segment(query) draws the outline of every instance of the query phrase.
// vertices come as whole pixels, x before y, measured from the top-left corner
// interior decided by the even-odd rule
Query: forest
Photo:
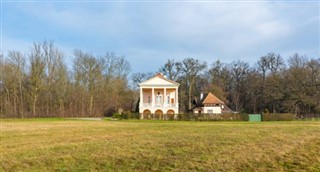
[[[284,58],[280,54],[271,52],[261,57],[250,66],[249,62],[237,60],[230,63],[225,63],[213,58],[211,62],[202,61],[194,57],[186,57],[180,61],[170,58],[156,71],[148,73],[132,73],[131,66],[126,57],[110,52],[100,55],[95,55],[78,49],[73,52],[74,59],[70,65],[66,63],[66,55],[51,41],[44,41],[32,45],[28,53],[24,53],[15,50],[9,51],[5,56],[0,54],[0,110],[2,118],[66,117],[93,117],[110,116],[120,108],[127,112],[137,113],[139,104],[139,90],[137,84],[160,72],[170,79],[180,83],[179,92],[179,101],[180,112],[188,113],[192,109],[194,100],[198,98],[201,92],[211,92],[226,103],[234,112],[245,113],[293,113],[300,117],[312,116],[320,113],[320,57],[309,57],[296,53]]]

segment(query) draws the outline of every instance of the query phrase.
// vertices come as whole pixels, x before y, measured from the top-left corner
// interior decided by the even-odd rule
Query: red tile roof
[[[214,95],[212,93],[208,93],[202,102],[202,104],[224,104],[224,102],[222,101]]]

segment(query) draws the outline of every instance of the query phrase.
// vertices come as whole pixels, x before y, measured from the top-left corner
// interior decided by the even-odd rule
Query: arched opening
[[[155,118],[158,119],[163,119],[163,114],[162,110],[156,110],[155,113]]]
[[[147,109],[143,111],[143,119],[149,119],[151,114],[151,111]]]
[[[175,119],[174,118],[174,114],[175,114],[173,110],[172,111],[171,109],[167,111],[167,118],[171,120]]]
[[[173,110],[169,110],[168,109],[167,114],[173,114],[174,116],[174,111]]]

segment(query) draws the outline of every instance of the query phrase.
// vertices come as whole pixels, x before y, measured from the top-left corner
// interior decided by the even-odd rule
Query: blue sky
[[[187,57],[191,57],[206,61],[210,64],[218,59],[227,63],[237,60],[247,61],[252,65],[262,56],[270,52],[280,53],[285,59],[296,52],[309,57],[318,58],[320,54],[320,1],[314,1],[305,2],[267,1],[226,2],[220,1],[185,2],[173,1],[169,2],[135,1],[110,2],[104,1],[65,1],[10,1],[2,0],[2,35],[1,39],[2,45],[1,49],[5,54],[10,50],[19,50],[27,54],[33,42],[40,42],[44,40],[53,40],[56,46],[65,52],[69,65],[72,60],[73,49],[80,49],[93,54],[103,54],[107,52],[114,52],[118,55],[124,55],[130,63],[134,72],[154,72],[169,59],[181,60]]]

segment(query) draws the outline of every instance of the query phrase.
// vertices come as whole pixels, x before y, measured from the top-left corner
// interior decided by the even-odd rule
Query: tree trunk
[[[256,113],[256,98],[254,96],[253,108],[253,112]]]
[[[20,79],[19,87],[20,91],[20,99],[21,105],[20,110],[21,118],[24,118],[24,105],[23,96],[22,89],[22,85],[21,76]]]
[[[46,108],[46,117],[49,117],[49,103],[50,99],[48,94],[50,93],[47,93],[47,97]],[[50,90],[49,89],[49,91],[50,91]]]
[[[93,96],[91,94],[90,99],[89,112],[90,118],[92,115],[93,101]]]
[[[13,111],[15,118],[17,114],[17,103],[16,96],[17,98],[16,94],[16,90],[14,87],[13,101],[13,106],[14,104]]]
[[[63,100],[60,99],[59,102],[59,115],[60,117],[64,117],[65,116],[64,113],[64,109]]]
[[[33,104],[33,117],[36,117],[36,107],[37,97],[39,96],[35,95],[34,97]]]
[[[84,110],[84,102],[83,98],[84,100],[83,96],[84,97],[81,93],[81,101],[80,99],[81,103],[81,113],[80,113],[82,117],[84,113],[85,115]]]
[[[11,104],[7,102],[10,102],[10,93],[8,89],[6,88],[5,87],[6,92],[6,96],[7,95],[5,99],[6,100],[4,104],[5,114],[8,114],[8,109],[9,111],[8,105],[9,105]]]
[[[192,79],[189,86],[188,97],[188,110],[191,111],[192,109],[192,87],[194,80],[194,78],[192,78]]]

